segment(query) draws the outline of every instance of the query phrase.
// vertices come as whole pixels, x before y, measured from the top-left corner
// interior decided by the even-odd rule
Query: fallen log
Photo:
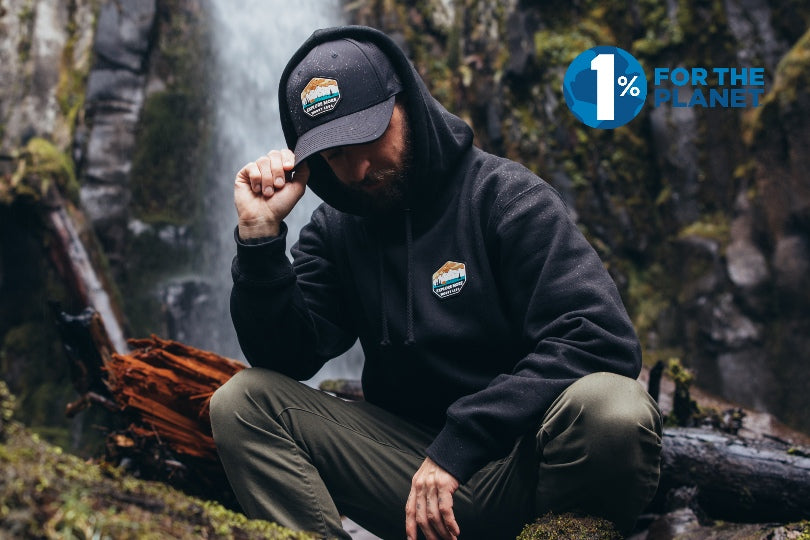
[[[774,441],[745,439],[738,436],[696,428],[666,428],[663,435],[662,474],[659,491],[664,493],[682,486],[697,486],[696,501],[701,509],[714,518],[749,523],[770,521],[785,522],[810,518],[810,449],[792,446]]]
[[[197,493],[202,485],[205,495],[222,500],[228,486],[217,457],[208,419],[208,403],[214,391],[245,366],[235,361],[173,341],[153,337],[128,341],[133,351],[127,354],[86,354],[90,364],[83,373],[101,373],[105,393],[98,391],[99,384],[85,381],[81,386],[82,400],[92,403],[115,402],[126,427],[112,431],[108,439],[108,458],[115,463],[130,463],[146,476],[182,487],[191,485]],[[779,440],[755,440],[711,430],[694,428],[665,428],[659,494],[684,486],[696,486],[699,505],[713,518],[742,522],[765,521],[785,522],[810,518],[810,449],[791,445]],[[328,389],[345,397],[362,400],[362,391],[357,382],[333,381],[327,385]],[[89,331],[104,350],[107,346],[96,315],[90,315]],[[65,341],[89,341],[78,333]],[[103,400],[90,396],[91,391],[99,394]],[[68,346],[75,353],[80,347]]]
[[[100,314],[110,340],[118,351],[125,352],[127,348],[120,311],[114,304],[92,262],[79,234],[79,229],[76,224],[78,209],[70,207],[54,187],[48,193],[47,202],[46,221],[52,233],[51,258],[66,284],[79,298],[85,304],[95,309]]]

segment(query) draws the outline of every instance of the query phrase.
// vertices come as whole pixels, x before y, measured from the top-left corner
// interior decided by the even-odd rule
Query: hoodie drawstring
[[[406,347],[414,344],[413,287],[413,256],[412,227],[411,210],[406,208],[405,212],[406,254],[407,275],[406,306],[406,340],[403,342]],[[384,347],[390,345],[390,334],[387,315],[387,307],[385,287],[384,270],[382,251],[379,247],[381,244],[379,233],[377,233],[378,249],[378,269],[380,288],[382,334],[380,346]]]

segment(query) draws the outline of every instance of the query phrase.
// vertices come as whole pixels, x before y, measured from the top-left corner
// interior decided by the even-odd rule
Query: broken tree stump
[[[124,355],[115,353],[105,367],[109,389],[124,412],[135,415],[139,421],[129,426],[130,433],[137,437],[157,436],[176,453],[217,462],[216,450],[211,434],[208,404],[215,390],[246,366],[238,362],[170,340],[165,340],[153,335],[150,339],[127,340],[133,352]]]
[[[165,482],[194,494],[216,500],[235,508],[235,502],[216,453],[208,415],[208,401],[215,390],[245,366],[238,362],[176,342],[152,336],[148,339],[128,340],[132,351],[126,354],[118,354],[107,336],[103,322],[96,312],[89,308],[79,315],[57,314],[57,322],[71,368],[73,383],[81,396],[66,407],[66,414],[71,416],[93,404],[100,405],[116,414],[107,436],[105,459],[115,465],[122,465],[140,477]]]

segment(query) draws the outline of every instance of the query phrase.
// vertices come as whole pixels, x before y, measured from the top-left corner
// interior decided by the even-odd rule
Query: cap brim
[[[367,143],[381,137],[387,128],[392,116],[396,95],[395,95],[382,102],[357,112],[341,117],[312,129],[302,135],[297,141],[294,152],[296,166],[302,161],[316,153],[333,147]]]

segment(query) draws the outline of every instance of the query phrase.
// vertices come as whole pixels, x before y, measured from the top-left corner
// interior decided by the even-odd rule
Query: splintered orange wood
[[[128,355],[114,354],[105,367],[108,373],[108,383],[112,393],[124,412],[133,413],[139,421],[130,426],[130,431],[135,435],[143,437],[156,437],[177,453],[216,461],[216,450],[211,434],[208,405],[213,392],[239,371],[247,367],[239,362],[171,340],[165,340],[153,335],[148,339],[128,340],[134,350]]]

